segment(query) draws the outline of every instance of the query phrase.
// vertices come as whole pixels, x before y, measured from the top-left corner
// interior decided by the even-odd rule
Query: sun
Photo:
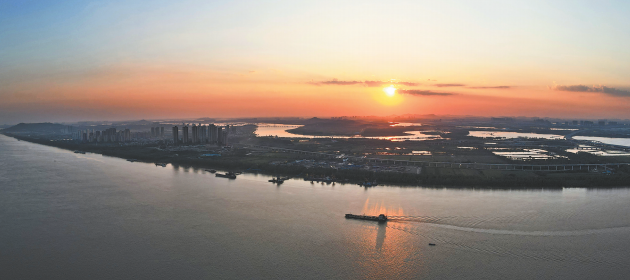
[[[391,84],[390,86],[383,89],[385,92],[387,96],[392,97],[394,96],[396,92],[396,88],[394,88]]]

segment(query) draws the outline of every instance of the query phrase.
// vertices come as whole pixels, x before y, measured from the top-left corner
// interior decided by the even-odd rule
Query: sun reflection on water
[[[387,279],[411,278],[418,273],[424,262],[425,248],[417,246],[418,239],[423,237],[411,234],[410,224],[403,222],[388,221],[384,223],[379,223],[363,221],[355,221],[359,224],[355,241],[360,244],[356,247],[361,248],[357,260],[357,264],[361,267],[359,270],[364,278]],[[371,204],[367,200],[363,209],[366,215],[374,215],[381,213],[392,216],[403,215],[404,213],[401,207],[389,207],[384,203],[375,203]]]
[[[384,202],[370,204],[369,198],[367,198],[361,213],[367,215],[375,215],[384,214],[388,216],[404,216],[404,212],[401,206],[396,207],[388,206]]]

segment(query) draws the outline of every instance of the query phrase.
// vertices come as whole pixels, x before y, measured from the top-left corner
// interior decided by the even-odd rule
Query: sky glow
[[[401,114],[434,114],[604,118],[630,118],[630,8],[628,1],[261,1],[9,1],[0,3],[0,124],[39,121],[112,120],[146,118],[380,115]],[[387,100],[383,100],[383,89],[391,85],[398,90]]]

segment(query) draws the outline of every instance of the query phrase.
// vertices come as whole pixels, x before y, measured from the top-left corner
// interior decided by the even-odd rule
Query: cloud
[[[360,81],[340,81],[336,79],[332,79],[334,80],[319,82],[320,84],[329,85],[351,85],[363,83]]]
[[[611,95],[618,96],[622,96],[627,97],[625,96],[630,96],[630,91],[613,88],[602,86],[598,88],[597,88],[599,92],[602,92]]]
[[[420,85],[419,83],[407,82],[398,82],[394,84],[398,84],[408,86],[416,86]]]
[[[352,85],[361,84],[364,82],[358,81],[341,81],[337,79],[332,79],[334,80],[326,81],[314,82],[312,81],[307,83],[310,84],[319,86],[322,85]]]
[[[415,86],[421,85],[418,83],[411,82],[397,81],[391,81],[387,82],[379,81],[364,81],[365,85],[369,87],[377,87],[393,85]]]
[[[474,89],[509,89],[513,87],[509,86],[482,86],[480,87],[469,87],[467,88]]]
[[[591,87],[584,85],[556,85],[548,88],[558,91],[581,92],[595,92],[602,93],[614,96],[625,97],[630,97],[630,91],[613,88],[600,85],[601,86],[595,86]]]
[[[364,85],[368,87],[385,87],[390,85],[417,86],[421,84],[419,83],[399,81],[371,81],[367,80],[362,82],[363,81],[342,81],[335,79],[328,81],[313,82],[313,81],[307,83],[309,84],[321,86],[319,85]]]
[[[458,95],[455,93],[435,92],[427,90],[410,90],[400,89],[396,92],[403,94],[413,95],[418,96],[445,96]]]
[[[380,81],[364,81],[365,85],[369,87],[376,87],[385,86],[390,84],[392,83],[388,83]]]
[[[463,84],[458,84],[452,83],[454,84],[435,84],[436,87],[461,87],[466,85]]]
[[[557,85],[553,87],[551,87],[551,89],[559,91],[581,92],[590,92],[594,91],[589,87],[584,85],[571,85],[567,86],[561,85]]]
[[[398,81],[371,81],[367,80],[362,82],[360,81],[342,81],[335,79],[329,81],[311,82],[307,83],[310,84],[319,86],[324,85],[363,85],[369,87],[386,87],[390,85],[396,86],[417,86],[421,83]],[[436,92],[428,90],[404,89],[397,89],[397,93],[418,96],[446,96],[457,95],[457,93],[440,92]],[[444,87],[449,86],[465,86],[460,84],[440,84]]]

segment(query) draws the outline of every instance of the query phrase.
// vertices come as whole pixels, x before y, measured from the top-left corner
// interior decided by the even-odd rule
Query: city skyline
[[[176,4],[163,1],[116,1],[104,3],[26,1],[8,1],[0,7],[0,124],[49,121],[62,122],[103,120],[265,117],[325,117],[357,115],[392,115],[415,114],[542,117],[586,119],[630,119],[630,70],[627,31],[630,27],[630,4],[620,1],[597,3],[586,1],[535,1],[470,3],[463,1],[426,2],[384,1],[287,3],[258,1],[213,2],[183,1]]]

